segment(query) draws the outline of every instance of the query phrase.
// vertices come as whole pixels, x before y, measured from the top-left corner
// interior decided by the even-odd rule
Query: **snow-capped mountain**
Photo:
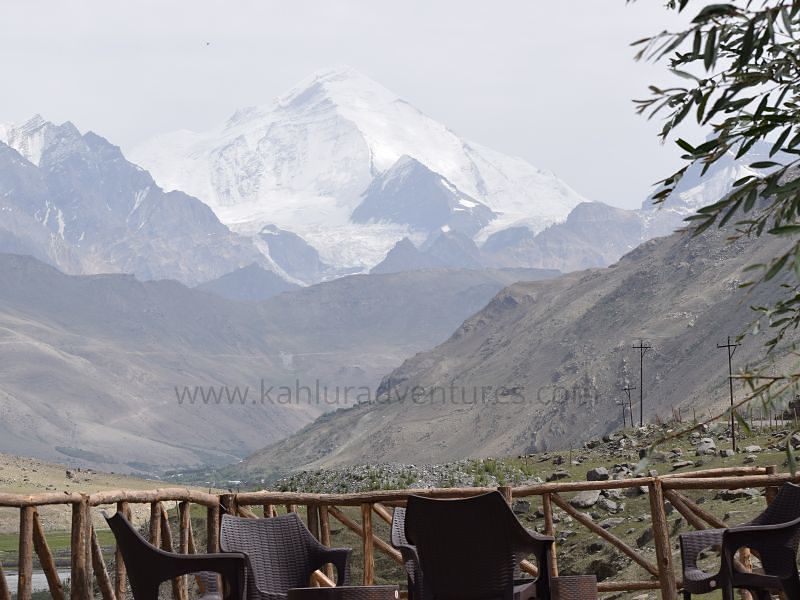
[[[82,133],[69,121],[58,126],[37,116],[18,126],[4,126],[0,131],[0,252],[30,254],[72,274],[90,274],[114,272],[133,273],[141,279],[173,278],[191,284],[207,281],[253,263],[278,271],[273,262],[246,237],[234,233],[221,223],[210,208],[198,200],[180,191],[164,192],[146,171],[127,161],[118,147],[92,132]]]
[[[462,193],[450,182],[415,159],[404,155],[389,169],[374,179],[363,195],[361,202],[352,213],[351,220],[357,223],[390,222],[408,226],[416,230],[431,233],[442,228],[453,229],[473,236],[491,222],[495,216],[488,207],[475,199]]]
[[[524,225],[535,231],[565,219],[572,208],[585,199],[551,173],[540,170],[519,158],[510,157],[464,139],[364,75],[350,68],[337,68],[316,73],[271,104],[237,111],[228,121],[207,132],[180,131],[159,136],[130,151],[133,160],[150,170],[161,185],[193,194],[208,204],[225,224],[245,232],[256,233],[267,223],[297,233],[319,250],[323,261],[339,267],[369,267],[378,263],[399,239],[415,233],[413,225],[377,219],[355,224],[351,218],[373,182],[406,156],[438,175],[471,202],[485,206],[490,217],[477,234],[469,232],[478,241],[505,227]]]

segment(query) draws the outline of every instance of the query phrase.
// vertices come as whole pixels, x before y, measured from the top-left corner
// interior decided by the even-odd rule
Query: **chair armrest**
[[[554,537],[542,534],[527,528],[520,527],[518,538],[516,543],[517,549],[538,554],[543,552],[549,554],[555,541]]]
[[[330,563],[335,566],[337,573],[337,586],[345,586],[349,581],[349,559],[352,549],[348,548],[324,548],[317,553],[322,565]]]
[[[732,555],[740,548],[745,547],[768,553],[778,551],[782,548],[787,547],[791,550],[792,543],[800,527],[800,518],[784,523],[778,523],[774,525],[745,525],[724,530],[722,541],[723,551]]]

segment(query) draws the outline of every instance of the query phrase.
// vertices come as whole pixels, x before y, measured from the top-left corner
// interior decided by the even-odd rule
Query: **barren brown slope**
[[[638,356],[630,346],[642,336],[655,346],[645,360],[645,420],[669,416],[673,408],[681,406],[685,417],[694,407],[699,415],[727,400],[727,366],[724,353],[714,345],[742,331],[753,316],[749,307],[775,293],[775,288],[757,288],[749,293],[739,288],[743,267],[775,255],[781,241],[763,239],[728,243],[724,232],[714,231],[694,239],[682,233],[647,242],[609,268],[579,272],[548,281],[516,284],[500,292],[487,307],[466,321],[447,342],[430,351],[415,355],[382,382],[385,402],[363,405],[323,417],[297,434],[256,454],[241,466],[248,471],[266,473],[301,467],[384,461],[413,462],[443,462],[470,456],[515,454],[536,449],[567,448],[621,426],[620,387],[626,382],[639,385]],[[763,338],[748,337],[734,359],[739,367],[761,355]],[[413,398],[415,385],[425,390],[425,398]],[[481,388],[486,388],[485,401],[481,401]]]
[[[326,398],[293,397],[288,403],[261,393],[273,387],[304,388],[369,386],[374,393],[383,375],[414,353],[441,343],[462,320],[486,304],[501,288],[528,275],[531,271],[433,271],[348,277],[279,295],[260,303],[235,302],[170,281],[141,282],[125,275],[69,276],[28,256],[0,255],[0,451],[116,471],[151,472],[233,462],[301,428],[330,406]]]

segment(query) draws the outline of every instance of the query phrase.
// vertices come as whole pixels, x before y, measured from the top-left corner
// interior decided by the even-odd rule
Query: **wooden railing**
[[[676,576],[665,505],[666,500],[695,528],[725,527],[725,523],[686,496],[685,490],[715,490],[749,488],[765,488],[768,503],[783,482],[798,480],[787,474],[777,474],[774,467],[736,467],[669,475],[594,482],[558,482],[499,488],[449,488],[383,491],[342,494],[321,494],[265,491],[218,495],[180,488],[140,491],[106,491],[93,494],[51,493],[32,495],[0,494],[0,507],[19,508],[18,600],[30,600],[32,592],[33,554],[37,554],[53,599],[64,600],[65,593],[39,515],[39,507],[51,505],[71,506],[70,573],[70,600],[90,600],[95,583],[103,600],[124,600],[126,593],[126,568],[117,549],[112,562],[113,576],[109,573],[93,523],[92,509],[104,507],[131,515],[131,505],[149,505],[149,537],[152,543],[166,550],[184,553],[198,553],[191,520],[191,505],[205,506],[207,551],[213,552],[219,549],[220,516],[223,512],[257,519],[256,509],[267,519],[277,514],[277,506],[293,512],[304,506],[309,530],[325,545],[331,544],[331,521],[335,520],[360,538],[363,564],[363,585],[374,584],[376,550],[402,565],[401,555],[373,527],[374,516],[387,524],[392,523],[391,507],[404,505],[410,494],[439,498],[467,497],[499,489],[508,500],[539,497],[544,518],[544,532],[551,535],[557,535],[553,513],[555,506],[624,554],[650,575],[650,579],[634,581],[602,581],[597,585],[600,592],[660,590],[662,599],[675,600],[681,583]],[[589,490],[621,490],[635,487],[647,487],[656,561],[647,560],[640,552],[572,506],[563,494]],[[183,577],[171,582],[174,600],[188,600],[188,581]],[[330,565],[314,574],[315,584],[323,586],[333,586],[333,575]],[[0,564],[0,600],[11,600],[11,592]],[[175,502],[177,526],[174,537],[164,502]],[[550,575],[558,576],[558,550],[556,546]],[[523,562],[522,569],[535,576],[538,572],[535,564]],[[742,550],[739,559],[746,568],[749,563],[749,554]],[[352,507],[360,509],[354,519]]]

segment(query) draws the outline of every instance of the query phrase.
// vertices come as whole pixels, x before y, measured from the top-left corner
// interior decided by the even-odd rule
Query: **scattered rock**
[[[696,452],[695,452],[697,456],[710,455],[716,455],[716,446],[714,440],[711,438],[702,438],[696,448]]]
[[[612,517],[599,521],[598,525],[604,529],[608,529],[619,526],[625,522],[625,519],[620,517]]]
[[[518,499],[513,501],[512,507],[512,511],[517,515],[524,515],[530,513],[531,503],[527,500]]]
[[[604,467],[596,467],[587,472],[586,477],[587,481],[603,481],[609,479],[609,474],[608,470]]]
[[[746,446],[743,450],[744,453],[751,454],[759,453],[763,450],[760,446],[756,445],[749,445],[751,446]]]
[[[720,451],[720,456],[724,458],[728,458],[736,456],[734,450],[730,449],[724,449]]]
[[[601,496],[599,490],[588,490],[579,492],[570,500],[570,504],[574,507],[579,508],[589,508],[597,504]]]
[[[721,490],[716,496],[717,499],[728,501],[743,499],[761,497],[761,491],[751,488],[742,488],[744,489],[728,490]]]
[[[604,497],[600,497],[596,504],[600,508],[610,513],[614,514],[620,511],[620,505],[616,502]]]
[[[558,470],[553,473],[547,477],[547,481],[550,482],[559,480],[569,478],[570,476],[569,472],[564,470]]]
[[[637,538],[636,543],[639,548],[643,548],[645,546],[654,539],[654,535],[651,528],[648,528],[643,531],[641,535]]]
[[[690,461],[677,461],[673,463],[672,464],[672,471],[687,467],[693,466],[694,463]]]

